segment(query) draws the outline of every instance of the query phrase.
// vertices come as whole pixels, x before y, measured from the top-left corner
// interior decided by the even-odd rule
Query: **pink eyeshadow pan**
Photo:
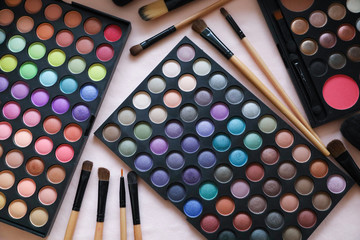
[[[26,111],[23,116],[23,122],[29,127],[34,127],[39,124],[41,119],[41,115],[39,111],[35,109],[30,109]]]
[[[74,37],[71,31],[67,30],[63,30],[59,32],[58,32],[56,36],[56,40],[57,44],[61,47],[66,47],[70,46],[73,42],[74,41]]]
[[[96,51],[96,56],[97,54],[98,59],[104,62],[106,62],[112,59],[114,55],[114,50],[111,45],[107,44],[103,44],[99,46]]]
[[[6,122],[0,122],[0,140],[4,140],[8,139],[11,135],[12,131],[12,128],[10,124]]]
[[[66,144],[62,144],[56,149],[55,153],[56,157],[60,162],[65,163],[66,163],[72,160],[74,156],[74,151],[72,147],[70,145]]]
[[[81,54],[89,54],[94,48],[94,43],[92,39],[88,37],[81,37],[76,43],[76,47],[77,51]]]
[[[53,148],[53,144],[52,140],[48,137],[43,136],[43,137],[38,138],[35,143],[35,150],[36,150],[38,154],[42,155],[46,155],[50,153],[51,152]]]

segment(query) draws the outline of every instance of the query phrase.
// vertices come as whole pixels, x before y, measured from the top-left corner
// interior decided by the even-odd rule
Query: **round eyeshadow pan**
[[[108,44],[101,44],[101,45],[97,47],[96,51],[96,55],[100,61],[107,62],[111,60],[114,56],[114,50],[112,46]]]
[[[198,183],[201,179],[201,174],[199,170],[195,167],[189,167],[185,169],[182,174],[182,180],[188,185],[194,185]]]
[[[260,115],[261,111],[260,106],[254,101],[249,101],[245,103],[242,108],[242,113],[246,118],[250,119],[254,119],[258,117]]]
[[[130,157],[130,156],[134,155],[137,150],[137,146],[134,140],[133,140],[129,138],[125,138],[127,139],[123,139],[119,144],[118,149],[121,154],[126,157]]]
[[[45,41],[51,39],[54,34],[54,27],[49,23],[42,23],[37,27],[36,32],[37,36],[40,40],[44,40]]]
[[[151,137],[153,131],[152,130],[151,125],[146,122],[140,122],[136,124],[134,128],[134,134],[136,138],[143,141],[146,140]]]
[[[243,141],[245,146],[250,150],[256,150],[260,148],[263,142],[262,138],[258,133],[254,132],[249,132],[245,137]]]
[[[32,157],[34,158],[29,159],[26,164],[26,169],[27,173],[31,175],[32,176],[37,176],[43,173],[45,167],[44,163],[41,159],[37,157]]]
[[[178,91],[174,90],[168,90],[164,95],[163,100],[165,105],[170,108],[174,108],[178,107],[181,103],[182,100],[182,96]]]
[[[6,164],[10,167],[15,169],[21,166],[24,160],[24,156],[22,152],[18,150],[15,149],[8,152],[5,157]]]
[[[26,11],[30,14],[35,14],[39,12],[42,8],[42,1],[40,0],[26,0],[24,6]]]
[[[297,172],[296,168],[294,164],[289,162],[284,162],[279,166],[278,170],[278,174],[281,178],[285,180],[289,180],[293,178],[296,174]]]
[[[31,223],[36,227],[41,227],[45,225],[48,221],[49,217],[48,212],[43,208],[38,207],[38,208],[33,209],[30,214],[29,218]]]
[[[21,129],[17,131],[14,136],[14,142],[18,147],[23,148],[24,148],[30,145],[33,139],[33,135],[32,134],[29,130],[25,129]]]
[[[335,174],[330,176],[327,181],[327,186],[330,191],[334,194],[340,194],[345,190],[346,186],[346,182],[344,178],[342,176]]]
[[[200,142],[198,138],[196,136],[192,135],[188,135],[184,137],[181,142],[181,146],[184,152],[191,154],[196,152],[200,147]]]
[[[185,160],[181,153],[177,152],[171,152],[166,158],[166,163],[169,168],[173,170],[177,170],[181,169],[184,165],[185,164]]]
[[[0,46],[3,42],[4,44],[4,42],[6,38],[6,34],[4,30],[0,29]]]
[[[317,221],[317,217],[315,213],[311,210],[305,209],[306,210],[302,210],[298,215],[297,220],[300,226],[304,228],[311,228],[315,225]]]
[[[208,60],[204,58],[200,58],[195,61],[193,65],[193,71],[199,76],[205,76],[209,74],[211,70],[211,64]]]
[[[65,163],[70,162],[73,158],[75,153],[73,148],[70,145],[66,144],[61,144],[60,147],[59,145],[55,151],[55,155],[58,160],[63,163]]]
[[[319,36],[319,42],[322,47],[327,48],[329,49],[334,47],[335,46],[337,42],[337,38],[335,34],[331,32],[326,32]]]
[[[298,178],[295,183],[295,188],[297,192],[301,195],[305,196],[311,194],[314,188],[314,184],[312,180],[308,177],[305,176]]]
[[[81,97],[84,101],[89,102],[94,101],[98,96],[99,92],[97,88],[97,87],[92,84],[85,84],[81,87],[80,91],[80,95]]]
[[[52,151],[53,147],[53,141],[48,137],[44,136],[39,138],[38,138],[35,143],[35,149],[38,154],[43,155],[47,155]]]
[[[218,189],[216,185],[210,182],[205,182],[201,184],[199,190],[199,194],[204,200],[208,200],[209,201],[215,199],[218,193]]]
[[[213,167],[215,164],[217,160],[215,155],[212,151],[208,150],[203,150],[198,156],[198,162],[200,166],[207,169]]]
[[[76,91],[78,87],[78,83],[77,82],[74,78],[70,77],[66,77],[60,81],[60,89],[63,93],[67,94],[71,94],[75,92]]]
[[[346,58],[343,54],[339,53],[335,53],[329,56],[328,62],[329,66],[333,68],[334,69],[338,70],[344,68],[346,64]]]
[[[252,220],[250,216],[246,213],[239,213],[234,217],[233,221],[233,225],[238,231],[243,232],[247,231],[251,228],[252,224]]]
[[[354,38],[356,34],[356,30],[354,26],[349,24],[342,24],[338,29],[337,33],[339,38],[344,41],[350,41]]]
[[[62,125],[61,120],[54,116],[50,116],[46,118],[43,123],[43,127],[46,133],[50,134],[51,135],[58,133],[60,130]]]
[[[213,99],[213,95],[211,91],[207,89],[203,88],[197,90],[195,94],[194,99],[197,104],[201,106],[205,106],[209,105],[212,101]]]
[[[137,156],[134,162],[134,164],[137,170],[141,172],[145,172],[149,171],[152,167],[153,165],[153,161],[151,157],[149,155],[145,154],[141,154]]]
[[[27,212],[27,204],[22,200],[18,199],[13,201],[9,204],[8,211],[9,215],[13,218],[16,219],[20,219],[24,217]]]
[[[229,132],[233,135],[240,135],[244,132],[246,128],[246,124],[245,123],[242,119],[235,117],[231,119],[230,120],[227,125],[227,128]]]
[[[119,40],[121,40],[120,39],[122,35],[122,31],[120,27],[116,25],[112,24],[107,26],[104,31],[104,36],[107,41],[111,42],[115,42]]]
[[[215,90],[220,90],[224,89],[227,85],[228,84],[228,80],[226,76],[224,74],[220,73],[216,73],[212,75],[209,80],[209,85]]]
[[[113,124],[109,124],[105,126],[102,132],[102,135],[106,141],[111,142],[115,142],[119,139],[121,135],[121,131],[119,127],[117,125]]]
[[[264,133],[269,134],[275,131],[277,127],[277,122],[275,118],[273,116],[269,115],[265,115],[259,120],[258,125],[259,129]]]
[[[120,110],[118,114],[118,119],[121,124],[125,126],[128,126],[135,122],[136,118],[136,114],[134,110],[128,107],[125,107]]]
[[[41,119],[41,115],[39,111],[35,109],[28,109],[23,115],[23,122],[29,127],[34,127],[38,125],[40,123]]]
[[[325,211],[329,209],[332,203],[332,202],[331,198],[329,194],[325,192],[319,192],[315,194],[312,199],[313,206],[318,210],[321,211]]]
[[[330,5],[328,9],[328,14],[330,18],[336,21],[342,20],[346,15],[346,11],[345,7],[342,4],[338,3],[334,3]]]
[[[211,107],[210,112],[211,115],[214,119],[218,121],[222,121],[226,119],[229,116],[230,112],[230,111],[227,105],[223,103],[219,102],[220,103],[216,103]]]
[[[311,56],[315,54],[318,50],[318,45],[316,41],[312,39],[306,39],[301,43],[300,48],[300,50],[303,54],[307,56]]]
[[[350,12],[355,13],[360,13],[360,5],[359,1],[355,0],[347,0],[346,5],[347,8]]]
[[[160,136],[158,136],[154,138],[150,141],[150,149],[154,154],[159,155],[163,155],[168,149],[169,145],[166,139]]]
[[[360,62],[360,47],[358,46],[353,46],[349,48],[347,52],[347,56],[351,61],[356,62]],[[359,21],[359,32],[360,30],[360,19]]]
[[[79,74],[83,72],[86,68],[86,62],[84,58],[77,56],[75,56],[70,59],[68,63],[68,68],[71,73],[75,74]],[[90,72],[90,69],[89,70]]]
[[[303,18],[296,18],[292,21],[291,25],[291,29],[294,33],[298,35],[302,35],[306,33],[309,29],[309,23]]]
[[[192,46],[188,44],[183,44],[185,45],[180,46],[177,51],[177,56],[181,61],[185,62],[189,62],[194,59],[195,55],[195,50]]]
[[[20,68],[20,74],[23,79],[28,80],[32,79],[37,75],[38,69],[37,65],[34,63],[30,62],[26,62],[22,64]]]
[[[282,189],[281,183],[278,180],[274,179],[268,179],[263,185],[263,191],[267,196],[272,197],[277,197],[280,193]]]
[[[313,5],[314,1],[315,0],[306,0],[299,2],[296,0],[281,0],[282,5],[287,9],[290,11],[297,12],[302,12],[308,9]],[[254,240],[256,239],[252,239],[250,240]],[[267,238],[262,238],[265,239]],[[258,240],[260,240],[259,238]]]
[[[165,76],[169,78],[173,78],[179,75],[181,71],[181,67],[179,63],[177,61],[173,60],[169,60],[163,64],[162,71]]]
[[[192,104],[188,104],[181,107],[180,112],[180,116],[183,121],[187,123],[188,123],[192,122],[196,120],[198,116],[198,112],[197,108],[193,105]]]
[[[327,16],[324,12],[318,10],[316,11],[315,11],[310,14],[309,21],[311,25],[317,28],[320,28],[325,26],[327,22],[328,21]]]
[[[189,74],[185,74],[180,77],[178,81],[178,85],[181,90],[185,92],[190,92],[195,89],[196,85],[197,85],[197,81],[195,77],[193,75]]]
[[[73,43],[74,39],[74,37],[73,33],[69,30],[62,30],[58,32],[56,36],[56,42],[60,47],[64,47],[64,48],[69,46]]]
[[[44,57],[46,53],[46,49],[45,45],[39,42],[34,42],[36,43],[33,43],[29,46],[28,51],[29,56],[34,60],[38,60]]]
[[[4,117],[5,117],[10,120],[16,119],[20,114],[21,110],[21,109],[20,105],[16,102],[11,101],[9,102],[8,102],[4,105],[2,110]]]
[[[22,51],[25,47],[26,45],[26,41],[23,37],[19,35],[12,36],[9,40],[7,45],[9,50],[13,52],[14,53],[18,53]]]
[[[97,34],[101,31],[102,27],[102,24],[100,20],[94,17],[90,17],[92,18],[88,18],[84,23],[84,28],[85,32],[91,35],[93,35]]]
[[[57,197],[57,193],[56,189],[50,186],[46,186],[42,188],[41,188],[38,194],[39,201],[44,205],[49,206],[47,205],[51,205],[56,201]]]
[[[316,178],[322,178],[326,176],[328,172],[328,166],[326,162],[322,160],[318,159],[311,162],[310,167],[310,173]]]
[[[57,72],[51,69],[45,69],[40,73],[39,80],[42,85],[46,87],[50,87],[54,85],[57,82],[58,78]]]
[[[302,235],[300,231],[297,227],[292,226],[288,227],[283,233],[282,236],[283,240],[302,240]]]
[[[76,43],[76,48],[79,53],[85,55],[90,53],[94,48],[94,42],[91,38],[87,37],[82,37],[78,39]]]
[[[235,209],[235,204],[233,200],[229,197],[222,197],[216,202],[215,206],[217,211],[220,215],[227,216],[233,213]]]
[[[296,196],[296,195],[289,193],[282,195],[280,199],[280,205],[282,209],[286,212],[291,213],[297,210],[299,206],[299,200]]]
[[[213,139],[212,144],[215,150],[219,152],[225,152],[230,149],[231,145],[231,141],[229,137],[227,135],[223,134],[217,134]]]
[[[80,25],[80,24],[82,20],[82,16],[79,12],[75,11],[70,11],[66,13],[64,17],[64,22],[66,26],[70,28],[74,28]]]
[[[279,147],[284,148],[288,148],[292,145],[294,141],[294,137],[292,133],[288,130],[282,130],[278,132],[275,137],[275,141]]]
[[[152,183],[157,187],[163,187],[167,185],[169,183],[170,177],[167,171],[163,169],[157,169],[153,171],[150,177]]]
[[[9,138],[11,136],[12,132],[12,127],[9,123],[5,122],[0,122],[0,140],[5,140]]]
[[[53,49],[48,55],[48,61],[51,66],[55,67],[59,67],[64,64],[64,63],[66,59],[66,55],[62,50],[58,49]]]
[[[6,197],[1,191],[0,194],[0,210],[1,210],[5,207],[6,203]]]
[[[228,183],[233,177],[233,172],[231,168],[226,165],[220,165],[216,167],[214,174],[215,179],[219,182],[223,184]]]
[[[263,149],[261,153],[261,157],[260,157],[263,162],[268,165],[272,165],[278,162],[280,155],[277,149],[273,147],[267,147]]]
[[[202,137],[208,137],[212,135],[214,133],[215,127],[211,120],[207,119],[202,119],[197,123],[195,129],[196,127],[196,132]]]
[[[14,185],[15,181],[15,176],[12,171],[6,170],[4,170],[0,172],[0,189],[6,190],[11,188]]]
[[[184,187],[180,184],[177,183],[177,184],[172,185],[167,191],[167,197],[168,197],[170,201],[175,202],[175,203],[183,201],[186,196],[186,191]]]
[[[58,165],[52,165],[47,171],[47,177],[49,181],[50,182],[54,184],[58,184],[62,182],[63,182],[64,178],[65,180],[66,173],[65,169],[62,166]]]
[[[202,230],[208,233],[213,233],[217,231],[220,226],[220,222],[218,218],[216,216],[212,215],[205,215],[200,222],[200,227],[201,225]]]
[[[187,217],[188,216],[190,218],[195,218],[201,215],[202,211],[203,211],[203,207],[201,203],[198,200],[194,199],[189,199],[184,205],[183,210]]]
[[[90,109],[84,104],[78,104],[74,106],[72,110],[72,115],[75,120],[79,122],[83,122],[89,119],[91,115]]]
[[[248,202],[248,208],[252,213],[257,214],[261,214],[265,211],[267,207],[267,203],[265,198],[260,195],[255,195],[251,197]]]
[[[250,181],[254,182],[258,182],[264,177],[265,173],[264,169],[260,164],[256,163],[251,163],[246,169],[246,176]]]
[[[29,93],[30,89],[28,84],[24,82],[21,81],[17,81],[19,82],[14,83],[11,88],[11,95],[16,99],[21,100],[25,98]]]
[[[0,60],[0,69],[5,72],[12,72],[17,67],[18,61],[16,57],[12,55],[8,54],[3,56],[2,56]]]
[[[233,105],[235,105],[239,104],[243,101],[244,97],[244,93],[243,92],[240,88],[236,87],[232,87],[226,90],[225,97],[228,102]]]
[[[0,75],[0,92],[4,92],[8,87],[9,86],[9,82],[6,76],[1,74]]]
[[[173,121],[169,121],[165,126],[165,132],[168,137],[174,139],[178,138],[183,134],[184,128],[181,122],[180,122],[176,120],[171,120]]]
[[[9,9],[3,9],[1,10],[0,11],[0,26],[6,26],[10,25],[13,21],[14,19],[14,15],[13,11],[12,11]]]
[[[101,81],[106,77],[107,71],[104,65],[97,63],[95,63],[89,67],[88,74],[91,80],[95,81],[96,82]]]
[[[69,109],[70,107],[70,103],[68,99],[63,96],[59,96],[55,98],[54,99],[51,104],[52,108],[53,111],[58,114],[62,114],[66,113]]]
[[[240,167],[244,166],[247,162],[248,160],[248,156],[246,152],[240,149],[235,149],[231,151],[229,155],[229,161],[232,165],[236,167]]]
[[[240,179],[233,182],[230,189],[232,194],[235,198],[242,199],[246,198],[250,192],[250,187],[248,183],[244,180]]]
[[[7,5],[7,6],[11,7],[15,7],[19,5],[21,2],[21,0],[5,0],[5,2]]]
[[[158,76],[152,76],[148,81],[148,85],[147,85],[149,90],[153,93],[158,94],[162,92],[163,92],[166,87],[166,83],[164,79],[162,77]]]
[[[284,219],[283,215],[278,212],[273,211],[268,214],[265,219],[265,223],[269,229],[270,228],[272,230],[278,230],[282,228],[284,224]]]
[[[44,11],[44,14],[47,20],[48,19],[50,21],[55,21],[59,19],[61,17],[62,13],[62,9],[59,5],[55,4],[51,4],[47,6]]]
[[[78,125],[74,123],[70,123],[72,124],[67,125],[64,130],[64,136],[67,141],[71,142],[75,142],[79,141],[82,136],[83,130],[82,132],[82,128]],[[117,132],[113,133],[116,134],[116,133]]]
[[[233,232],[228,230],[223,230],[225,231],[220,232],[218,236],[218,240],[237,240],[236,236]]]
[[[166,109],[162,106],[159,105],[152,107],[149,112],[149,117],[152,122],[156,124],[160,124],[164,122],[167,118],[168,114]]]
[[[298,163],[303,163],[307,162],[310,158],[311,156],[311,152],[308,146],[301,144],[295,146],[292,151],[292,155],[295,161],[300,162]]]
[[[143,91],[140,91],[135,94],[132,100],[133,105],[138,109],[141,110],[145,109],[150,106],[151,102],[151,98],[149,94]]]
[[[36,189],[36,185],[34,181],[35,180],[33,180],[29,178],[25,178],[20,181],[17,186],[17,190],[20,195],[25,198],[27,198],[31,196],[35,193]]]

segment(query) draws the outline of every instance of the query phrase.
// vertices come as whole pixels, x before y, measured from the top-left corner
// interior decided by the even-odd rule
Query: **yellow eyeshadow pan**
[[[306,240],[351,186],[354,182],[345,175],[293,129],[191,41],[185,37],[161,62],[94,133],[103,142],[161,196],[171,202],[184,214],[186,218],[205,238],[222,240],[231,239],[281,239],[284,235],[287,239],[294,234]],[[299,19],[304,22],[294,24],[302,33],[310,27],[309,23]]]
[[[76,166],[103,97],[130,32],[130,23],[78,4],[71,4],[55,0],[1,0],[0,5],[0,92],[1,96],[0,113],[0,221],[44,238],[48,236],[63,198]],[[121,135],[120,127],[114,126],[108,128],[107,135],[109,141],[117,141]],[[131,121],[125,111],[124,123]],[[144,138],[141,132],[141,125],[137,137]]]

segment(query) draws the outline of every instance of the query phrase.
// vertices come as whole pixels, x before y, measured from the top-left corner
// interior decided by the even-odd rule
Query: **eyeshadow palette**
[[[103,124],[94,134],[164,198],[172,202],[207,239],[231,240],[240,239],[283,239],[288,240],[307,239],[310,235],[354,183],[350,179],[264,104],[187,38],[184,38]]]
[[[130,23],[101,13],[76,4],[69,5],[60,1],[46,0],[7,0],[0,2],[0,166],[0,221],[7,223],[43,237],[47,235],[55,219],[56,215],[96,115],[103,96],[130,32]]]
[[[318,126],[342,117],[347,114],[358,110],[360,106],[359,95],[359,88],[360,82],[358,69],[360,65],[360,49],[358,38],[360,31],[360,2],[356,0],[325,1],[315,0],[298,1],[294,0],[258,0],[263,13],[294,84],[312,126]]]

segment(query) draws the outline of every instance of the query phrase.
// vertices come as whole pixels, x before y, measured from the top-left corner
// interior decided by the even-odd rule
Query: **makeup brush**
[[[71,214],[68,223],[65,235],[64,240],[70,240],[74,237],[73,236],[75,230],[78,217],[82,202],[87,185],[92,170],[93,164],[91,161],[84,161],[82,165],[82,168],[78,185]]]
[[[345,120],[342,124],[340,130],[343,136],[355,147],[359,150],[360,150],[360,123],[360,114],[357,114]]]
[[[144,6],[139,9],[139,14],[141,18],[145,21],[147,21],[155,19],[169,12],[190,2],[195,1],[193,0],[158,0]]]
[[[137,240],[142,240],[142,236],[140,219],[140,215],[138,197],[138,195],[137,174],[133,171],[132,171],[128,173],[127,177],[129,190],[130,198],[131,202],[132,214],[134,229],[134,239]]]
[[[126,199],[125,186],[123,174],[123,169],[121,169],[120,186],[120,190],[119,194],[121,195],[119,197],[120,201],[120,228],[121,240],[126,240],[127,238],[126,219]]]
[[[307,121],[302,115],[280,84],[274,75],[270,70],[264,61],[258,53],[254,47],[247,38],[246,36],[230,14],[228,12],[225,8],[221,8],[220,11],[240,38],[253,59],[262,71],[270,81],[280,96],[281,96],[285,103],[290,109],[293,113],[308,130],[320,141],[321,141],[316,133]]]
[[[212,31],[206,24],[203,20],[199,19],[194,22],[192,26],[193,30],[197,32],[205,39],[209,42],[215,47],[236,67],[256,88],[276,107],[306,136],[325,156],[331,155],[324,145],[304,126],[286,106],[280,101],[276,97],[251,71],[248,67],[237,58],[234,54]]]
[[[174,25],[168,28],[154,36],[146,40],[141,43],[130,48],[130,53],[134,56],[138,55],[138,54],[158,41],[162,39],[176,31],[186,26],[194,21],[199,18],[200,18],[231,0],[219,0],[213,4],[201,10],[197,13]]]
[[[110,173],[106,168],[99,168],[98,171],[99,184],[98,185],[98,201],[97,216],[97,220],[95,234],[94,240],[101,240],[103,237],[103,232],[105,213],[107,196],[109,183]]]
[[[360,184],[360,170],[358,166],[353,159],[341,141],[336,139],[336,140],[331,141],[327,146],[331,154],[337,161],[347,172],[355,181],[359,186]]]

